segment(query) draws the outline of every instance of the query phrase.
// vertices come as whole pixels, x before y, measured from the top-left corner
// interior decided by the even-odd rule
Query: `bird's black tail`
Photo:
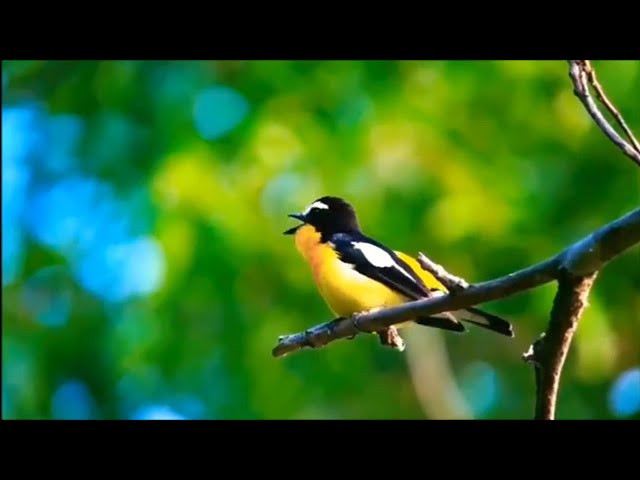
[[[442,329],[459,333],[465,333],[467,330],[460,321],[464,321],[509,337],[514,337],[514,333],[512,325],[507,321],[497,316],[476,308],[468,308],[452,312],[448,312],[426,317],[418,317],[414,322],[424,326]]]
[[[467,330],[463,324],[459,322],[457,318],[453,315],[451,313],[445,312],[433,316],[419,317],[414,322],[423,326],[437,328],[464,334]]]
[[[458,320],[465,321],[495,332],[510,337],[514,337],[514,333],[512,325],[507,321],[499,317],[476,308],[469,308],[452,312]]]

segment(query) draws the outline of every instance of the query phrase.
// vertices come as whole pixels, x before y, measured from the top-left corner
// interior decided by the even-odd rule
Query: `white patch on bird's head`
[[[314,209],[329,209],[329,206],[324,203],[319,201],[316,201],[312,203],[302,212],[302,215],[306,216],[307,215]]]

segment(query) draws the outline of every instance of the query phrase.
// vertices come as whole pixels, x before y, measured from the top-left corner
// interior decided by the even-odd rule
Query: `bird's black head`
[[[303,212],[288,215],[312,226],[326,238],[331,235],[337,233],[356,232],[360,230],[359,223],[354,208],[345,200],[337,197],[329,196],[324,196],[310,203]],[[294,234],[301,224],[284,232],[284,234]]]

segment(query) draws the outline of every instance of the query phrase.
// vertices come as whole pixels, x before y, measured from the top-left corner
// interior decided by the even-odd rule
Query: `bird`
[[[347,200],[336,196],[326,195],[313,201],[300,212],[287,215],[302,222],[282,233],[294,236],[294,243],[299,253],[308,264],[317,289],[328,307],[338,318],[348,318],[394,306],[410,301],[446,294],[448,290],[434,275],[423,269],[415,258],[399,250],[394,250],[363,232],[355,209]],[[508,337],[514,337],[513,327],[509,321],[474,307],[425,316],[421,316],[402,322],[383,331],[376,332],[381,344],[403,351],[405,345],[397,330],[413,324],[459,333],[466,333],[467,329],[462,322],[470,323]]]

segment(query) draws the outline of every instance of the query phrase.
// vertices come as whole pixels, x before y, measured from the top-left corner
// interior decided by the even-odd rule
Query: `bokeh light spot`
[[[77,275],[80,282],[87,290],[108,300],[114,302],[123,301],[133,297],[148,295],[156,291],[162,283],[166,268],[164,255],[156,240],[149,237],[142,237],[110,245],[104,249],[91,252],[78,263],[77,270]]]
[[[69,380],[61,385],[55,392],[52,398],[52,415],[54,419],[67,420],[82,420],[91,419],[93,415],[94,403],[93,398],[87,387],[81,382],[77,380]]]
[[[167,405],[151,405],[142,407],[136,411],[132,417],[133,420],[187,420],[188,418],[182,415]]]
[[[300,205],[294,205],[292,199],[298,198],[300,191],[305,191],[304,187],[308,186],[305,182],[306,179],[300,175],[292,173],[285,173],[275,177],[267,183],[262,193],[261,200],[263,210],[272,215],[282,212],[283,206],[291,204],[291,210],[300,209]]]
[[[609,394],[609,406],[613,413],[618,417],[627,417],[636,414],[640,412],[640,368],[633,368],[621,374],[614,383]]]
[[[68,257],[72,257],[84,251],[100,249],[106,243],[123,240],[127,237],[122,213],[108,185],[93,178],[75,175],[36,190],[31,199],[26,215],[27,226],[32,234],[41,243],[59,251]]]
[[[42,113],[38,105],[28,103],[11,107],[3,107],[2,112],[2,152],[3,164],[6,158],[11,159],[12,163],[23,163],[31,153],[42,145],[42,135],[41,131]]]
[[[113,302],[125,300],[132,297],[151,294],[157,290],[163,282],[166,271],[164,253],[156,240],[147,236],[132,236],[133,221],[126,205],[117,198],[109,185],[93,178],[76,175],[36,190],[33,195],[27,213],[26,223],[31,233],[39,242],[60,252],[71,262],[73,272],[84,288],[96,295]]]
[[[193,151],[185,151],[168,157],[161,168],[157,172],[153,181],[153,189],[157,199],[166,208],[172,208],[189,210],[203,216],[209,216],[215,209],[223,208],[225,201],[225,194],[224,187],[221,183],[221,177],[218,173],[217,160],[206,150],[197,149]]]
[[[269,168],[283,168],[291,165],[291,163],[301,155],[303,151],[303,146],[294,132],[285,126],[277,123],[270,122],[260,128],[254,140],[254,153],[258,161],[263,165]]]
[[[43,171],[50,172],[56,174],[60,174],[70,170],[75,164],[79,163],[78,160],[74,155],[74,151],[81,139],[84,133],[84,124],[82,118],[74,115],[57,115],[50,118],[47,125],[47,148],[45,153],[41,159],[43,164]]]
[[[495,405],[500,392],[500,388],[498,376],[496,370],[490,365],[484,362],[474,362],[467,366],[462,373],[460,380],[460,387],[462,392],[473,411],[475,416],[482,416],[488,413]]]
[[[21,218],[31,177],[31,173],[29,161],[40,146],[40,113],[35,105],[27,104],[9,108],[3,107],[2,114],[2,253],[2,280],[3,286],[14,282],[22,271],[24,242],[21,224]]]
[[[247,114],[249,110],[248,102],[242,96],[232,89],[227,87],[218,86],[205,89],[197,96],[194,106],[193,114],[196,129],[202,137],[208,140],[214,140],[224,135],[240,124]]]

